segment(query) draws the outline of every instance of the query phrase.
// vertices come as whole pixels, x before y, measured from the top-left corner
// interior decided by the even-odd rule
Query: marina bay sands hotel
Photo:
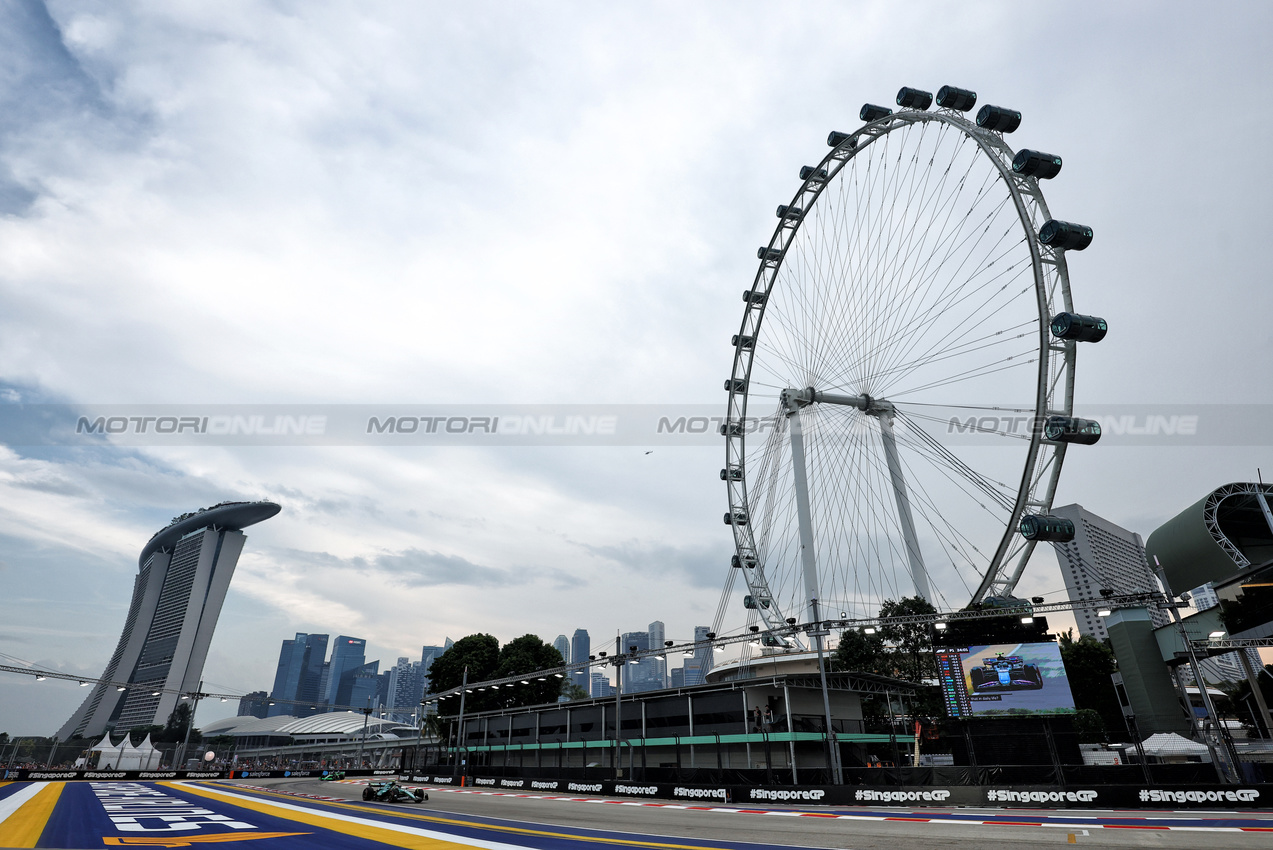
[[[241,529],[277,515],[281,506],[270,502],[227,502],[178,517],[152,537],[141,552],[131,602],[120,640],[100,679],[83,703],[58,732],[58,738],[99,737],[109,730],[123,731],[139,726],[164,725],[183,693],[197,691],[207,652],[234,569],[247,539]]]

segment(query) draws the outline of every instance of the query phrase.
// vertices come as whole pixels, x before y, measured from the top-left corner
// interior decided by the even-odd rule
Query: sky
[[[1045,187],[1051,209],[1095,228],[1093,246],[1069,261],[1076,302],[1110,321],[1110,337],[1081,353],[1075,406],[1128,405],[1232,414],[1243,424],[1228,440],[1108,441],[1068,458],[1055,503],[1077,503],[1144,536],[1214,488],[1273,466],[1263,412],[1273,399],[1267,368],[1273,293],[1261,254],[1273,176],[1258,160],[1272,133],[1268,4],[1110,3],[1023,14],[1020,3],[629,3],[33,2],[0,6],[0,405],[723,405],[740,300],[801,166],[824,156],[827,131],[856,129],[862,102],[890,103],[899,86],[961,85],[1025,115],[1013,142],[1062,153],[1065,172]],[[0,661],[98,676],[120,634],[142,545],[175,515],[228,499],[274,499],[283,511],[248,534],[204,670],[208,687],[236,694],[271,687],[280,642],[298,631],[362,636],[382,664],[473,632],[551,639],[586,627],[596,644],[660,619],[677,640],[714,617],[734,544],[722,523],[721,444],[400,445],[44,445],[0,444]],[[0,673],[0,731],[52,735],[83,698],[75,684]],[[1064,586],[1051,553],[1038,552],[1017,592],[1060,595]],[[201,706],[205,723],[234,705]]]

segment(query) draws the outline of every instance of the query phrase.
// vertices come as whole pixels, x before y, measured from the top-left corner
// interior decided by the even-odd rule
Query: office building
[[[652,677],[649,665],[650,659],[645,658],[638,660],[629,660],[622,667],[621,676],[617,681],[621,683],[622,691],[626,693],[642,692],[657,689],[651,682]],[[623,633],[620,642],[623,653],[641,653],[649,649],[650,644],[648,631]]]
[[[574,632],[571,644],[571,664],[577,664],[586,663],[591,653],[589,633],[584,629],[578,629]],[[571,671],[571,678],[577,686],[590,693],[591,684],[588,668]]]
[[[281,507],[271,502],[228,502],[177,517],[142,548],[131,601],[120,639],[98,683],[57,734],[62,741],[74,736],[99,738],[108,730],[124,731],[139,726],[164,725],[183,693],[197,692],[207,652],[236,563],[247,539],[241,529],[277,515]]]
[[[569,640],[563,633],[554,640],[553,645],[561,655],[564,663],[570,663],[571,657]]]
[[[613,688],[609,680],[604,673],[596,672],[590,673],[590,680],[589,695],[593,698],[601,698],[608,697],[613,695]]]
[[[685,682],[685,670],[681,667],[676,667],[669,670],[670,688],[680,688],[684,686]]]
[[[377,660],[359,666],[347,671],[342,677],[336,696],[335,706],[349,706],[359,709],[370,707],[374,708],[383,704],[385,690],[387,686],[387,677],[382,677],[379,671],[379,661]]]
[[[253,691],[240,698],[237,712],[237,716],[250,716],[264,719],[268,716],[268,694],[264,691]]]
[[[1074,616],[1081,635],[1090,635],[1102,641],[1109,637],[1104,620],[1097,615],[1103,599],[1102,588],[1119,595],[1154,592],[1159,589],[1146,555],[1144,542],[1140,535],[1123,528],[1073,503],[1053,509],[1052,514],[1071,520],[1076,528],[1073,541],[1053,544],[1071,602],[1092,602],[1089,606],[1074,609]],[[1170,618],[1166,612],[1151,607],[1149,614],[1154,628],[1166,625]]]
[[[687,686],[705,683],[707,674],[711,671],[714,661],[714,648],[707,635],[711,633],[710,626],[696,626],[694,632],[695,647],[693,656],[685,659],[683,665],[683,684]]]
[[[455,643],[449,637],[444,639],[444,644],[440,646],[423,646],[418,678],[418,686],[416,698],[417,702],[423,698],[423,694],[427,691],[429,683],[429,674],[434,660],[442,655]],[[436,703],[431,703],[425,707],[426,713],[435,714],[438,707]]]
[[[665,657],[655,657],[650,660],[651,679],[658,682],[658,688],[667,687],[667,662]],[[661,621],[655,621],[649,624],[649,641],[651,649],[658,649],[663,647],[665,642],[665,624]]]
[[[352,685],[349,678],[354,670],[360,668],[366,663],[365,654],[365,640],[345,635],[336,637],[328,666],[325,699],[328,705],[347,708],[351,706],[347,699]],[[359,708],[364,706],[357,705],[353,708]],[[340,698],[343,692],[345,699]]]
[[[413,718],[418,710],[420,698],[419,691],[421,662],[413,662],[407,657],[398,657],[396,664],[387,673],[387,696],[384,704],[391,710],[390,718],[402,722],[412,722]]]
[[[273,688],[269,696],[276,702],[269,710],[269,716],[287,715],[301,717],[316,713],[321,680],[328,639],[328,634],[312,635],[298,632],[293,640],[283,640]]]

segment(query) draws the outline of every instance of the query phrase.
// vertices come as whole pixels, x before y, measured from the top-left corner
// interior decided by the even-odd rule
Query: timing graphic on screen
[[[1072,694],[1057,644],[1049,642],[936,648],[938,672],[948,713],[953,717],[1013,716],[1072,713],[1075,709]]]

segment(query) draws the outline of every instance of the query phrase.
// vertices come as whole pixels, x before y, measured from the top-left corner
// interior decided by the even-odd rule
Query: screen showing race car
[[[938,672],[948,713],[953,717],[987,717],[1074,713],[1075,706],[1058,645],[1051,642],[936,647]]]

